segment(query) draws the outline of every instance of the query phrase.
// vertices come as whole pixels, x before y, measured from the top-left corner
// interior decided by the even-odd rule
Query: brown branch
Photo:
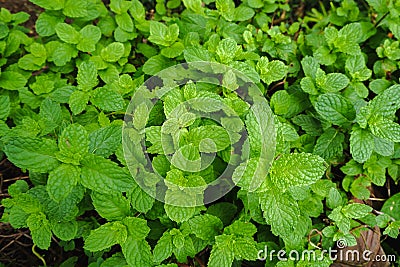
[[[200,266],[201,267],[206,267],[206,266],[202,260],[197,256],[195,256],[195,259]]]
[[[3,180],[3,182],[7,182],[14,181],[18,180],[29,179],[29,176],[19,176],[21,177],[17,177]]]

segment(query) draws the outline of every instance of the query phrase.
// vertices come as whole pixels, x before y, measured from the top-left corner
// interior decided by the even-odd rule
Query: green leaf
[[[179,27],[177,24],[173,24],[169,26],[167,26],[162,23],[155,21],[151,21],[150,24],[150,35],[148,39],[152,42],[159,45],[165,46],[169,46],[173,44],[177,39],[179,34]]]
[[[312,78],[312,80],[315,80],[317,71],[318,70],[320,66],[315,58],[308,56],[307,56],[302,59],[301,63],[305,76],[308,77]]]
[[[112,0],[110,3],[110,9],[117,14],[120,14],[128,11],[128,10],[132,5],[131,1],[119,0]]]
[[[164,204],[164,208],[166,213],[171,220],[178,222],[183,222],[188,220],[194,216],[195,212],[195,207],[185,207],[177,206],[166,204]]]
[[[209,153],[216,152],[222,150],[226,148],[230,145],[230,138],[227,132],[224,128],[214,125],[205,125],[207,126],[202,126],[195,128],[189,132],[189,136],[188,136],[193,143],[194,144],[199,147],[200,152],[204,152]]]
[[[5,71],[0,73],[0,87],[5,89],[12,90],[18,90],[24,87],[27,82],[27,79],[21,74],[17,72],[11,71]]]
[[[316,144],[314,148],[313,153],[320,156],[326,160],[330,160],[334,157],[339,156],[343,154],[343,149],[344,135],[333,128],[330,128],[324,132],[317,140]]]
[[[252,237],[257,232],[257,228],[251,223],[250,222],[246,222],[238,221],[238,220],[234,222],[229,226],[224,229],[224,234],[228,234],[245,237]]]
[[[185,47],[184,46],[181,42],[177,42],[175,43],[169,47],[164,48],[161,50],[161,54],[166,57],[169,58],[173,58],[177,57],[183,53]]]
[[[107,158],[108,157],[117,150],[118,146],[121,142],[122,138],[121,131],[122,131],[122,127],[118,125],[109,125],[111,126],[104,127],[94,131],[89,134],[89,152],[98,155],[102,156]]]
[[[84,61],[79,65],[78,69],[77,80],[78,84],[78,88],[84,91],[88,91],[97,86],[98,82],[99,82],[97,78],[97,70],[95,64],[91,61]]]
[[[325,172],[326,168],[325,163],[323,159],[316,155],[305,153],[296,153],[294,154],[283,154],[279,159],[275,160],[271,168],[270,173],[272,182],[281,190],[284,191],[288,188],[294,186],[301,186],[310,185],[314,183],[322,177]]]
[[[4,120],[8,117],[10,110],[10,99],[8,95],[0,95],[0,120]]]
[[[236,259],[243,259],[251,261],[253,261],[257,260],[258,256],[258,251],[259,251],[256,247],[256,242],[251,238],[247,237],[243,237],[235,240],[234,253]]]
[[[41,13],[36,21],[35,26],[36,32],[41,36],[45,37],[54,35],[56,32],[56,26],[58,23],[62,23],[64,21],[64,17],[62,16],[52,16],[51,13],[47,12],[42,12],[44,13]]]
[[[230,235],[220,235],[215,238],[215,244],[212,249],[211,251],[210,258],[208,264],[209,267],[213,267],[230,266],[232,265],[234,258],[234,244],[233,237]]]
[[[373,210],[372,207],[369,206],[364,204],[354,203],[356,204],[350,204],[343,207],[342,210],[343,213],[346,217],[354,219],[358,219],[362,218],[366,216]]]
[[[342,198],[339,191],[335,188],[331,188],[329,191],[329,194],[327,195],[326,202],[328,208],[333,209],[343,204],[342,199]]]
[[[41,125],[42,129],[42,133],[45,134],[49,133],[55,129],[61,124],[62,118],[62,111],[60,105],[56,103],[49,99],[45,99],[42,103],[40,109],[39,115],[43,121],[43,125]]]
[[[135,185],[132,190],[132,191],[128,192],[128,197],[130,200],[132,207],[136,210],[143,213],[147,213],[153,206],[155,199],[145,191],[138,185]]]
[[[396,193],[398,194],[395,194],[385,201],[385,202],[382,208],[381,207],[381,211],[397,220],[400,220],[400,193]]]
[[[127,241],[121,245],[123,253],[129,265],[132,266],[150,267],[154,266],[153,261],[153,256],[151,252],[151,249],[147,241],[143,240],[137,240],[130,237],[128,237]]]
[[[108,62],[115,62],[119,60],[124,54],[124,45],[121,43],[117,42],[113,42],[101,50],[101,56],[103,59],[104,60]]]
[[[235,3],[231,0],[216,0],[216,7],[219,12],[223,18],[224,18],[228,21],[230,21],[234,20],[235,16]]]
[[[400,86],[398,85],[393,85],[385,90],[381,93],[376,96],[372,101],[370,101],[369,105],[372,114],[380,115],[386,118],[392,118],[400,107]]]
[[[212,57],[212,54],[206,49],[201,46],[193,46],[185,48],[184,53],[184,57],[186,61],[187,62],[206,61],[211,61]]]
[[[121,220],[126,217],[130,214],[130,204],[128,200],[120,193],[112,193],[104,194],[96,192],[92,192],[91,196],[93,205],[98,213],[104,218],[110,221],[117,220]]]
[[[174,246],[172,237],[169,231],[165,232],[164,233],[158,241],[156,245],[153,250],[154,260],[156,263],[160,263],[171,256],[172,255]]]
[[[67,197],[72,191],[78,182],[80,178],[80,169],[75,166],[67,164],[62,164],[51,172],[50,171],[49,175],[46,188],[48,192],[50,197],[57,202],[59,202]]]
[[[261,208],[263,211],[263,215],[267,222],[271,227],[272,232],[276,235],[283,236],[289,236],[294,230],[297,224],[298,218],[300,216],[300,212],[297,203],[290,195],[286,194],[281,194],[279,191],[271,190],[260,194],[260,200]]]
[[[73,114],[76,115],[80,113],[85,109],[87,104],[89,100],[89,95],[85,92],[78,90],[76,90],[70,95],[68,103],[69,103],[69,106]]]
[[[95,90],[91,99],[91,101],[94,105],[98,107],[104,111],[117,111],[121,110],[124,106],[124,101],[121,95],[118,93],[106,87],[100,87]]]
[[[308,99],[302,94],[295,93],[290,95],[286,90],[280,90],[272,95],[270,104],[272,109],[274,110],[275,114],[284,116],[285,118],[289,118],[301,112],[309,106]]]
[[[76,235],[78,231],[78,225],[77,221],[73,220],[75,221],[61,222],[56,222],[52,223],[52,230],[55,236],[59,238],[64,241],[69,241],[75,238]]]
[[[78,124],[73,124],[65,128],[59,138],[58,142],[58,146],[60,150],[57,154],[57,158],[61,161],[65,163],[70,163],[76,165],[78,165],[80,161],[88,152],[89,143],[88,136],[87,132],[84,127]]]
[[[81,38],[81,34],[72,26],[68,24],[64,23],[59,23],[55,26],[55,30],[58,37],[63,41],[70,44],[78,44]]]
[[[55,42],[56,43],[56,47],[51,55],[49,55],[48,60],[50,61],[52,60],[56,66],[62,66],[66,65],[66,63],[71,61],[71,59],[76,57],[78,53],[78,51],[73,47],[75,46],[71,45],[65,43]]]
[[[84,17],[88,15],[89,11],[89,2],[91,1],[85,0],[65,0],[65,2],[63,10],[63,14],[69,17],[75,18],[80,17]]]
[[[99,251],[106,249],[116,244],[120,244],[124,243],[127,239],[127,230],[125,226],[120,222],[114,222],[112,223],[107,223],[102,225],[96,229],[91,231],[89,236],[85,239],[85,243],[84,248],[92,252]]]
[[[227,38],[220,41],[217,47],[216,52],[219,58],[221,63],[225,63],[225,64],[230,62],[235,58],[238,48],[237,43],[234,39],[230,38]]]
[[[64,0],[31,0],[31,2],[45,9],[50,10],[59,10],[63,8],[64,6]]]
[[[166,68],[175,64],[169,59],[161,55],[156,55],[147,60],[143,66],[143,72],[146,74],[150,75],[154,75]]]
[[[125,12],[116,15],[115,18],[117,25],[123,30],[128,32],[132,32],[134,29],[134,25],[132,19],[129,15],[129,14]]]
[[[77,46],[77,49],[83,52],[92,52],[96,50],[96,45],[100,39],[101,37],[101,32],[100,28],[93,25],[87,25],[81,29],[79,33],[80,33],[81,38]]]
[[[255,14],[254,10],[251,8],[244,6],[240,5],[239,7],[235,8],[234,14],[235,18],[234,20],[237,21],[243,21],[250,20]]]
[[[368,124],[371,130],[372,134],[378,137],[389,140],[393,142],[400,142],[400,125],[388,119],[381,117],[374,116],[374,117],[369,120]]]
[[[287,66],[281,61],[276,60],[270,61],[269,61],[267,57],[261,57],[257,64],[257,69],[263,82],[264,82],[268,85],[272,83],[273,82],[278,81],[282,79],[286,76],[287,72]]]
[[[106,194],[112,192],[126,192],[130,190],[133,185],[133,178],[129,174],[129,173],[115,163],[110,160],[94,155],[88,154],[81,162],[82,166],[81,175],[81,183],[86,187],[92,190],[97,192]]]
[[[202,5],[202,1],[200,0],[182,0],[186,8],[194,12],[195,13],[199,14],[203,14],[204,13]]]
[[[383,233],[385,235],[387,235],[395,239],[397,239],[399,234],[400,223],[399,221],[395,221],[395,222],[390,223],[388,227],[387,227]]]
[[[127,228],[129,237],[130,237],[137,240],[145,239],[149,233],[150,229],[147,224],[147,220],[135,217],[126,217],[123,221],[124,224]]]
[[[213,241],[215,236],[217,236],[219,232],[223,229],[223,225],[221,220],[217,217],[207,214],[202,215],[196,216],[189,220],[188,223],[190,226],[191,232],[197,237],[203,240],[209,241]]]
[[[349,84],[349,80],[344,74],[338,73],[328,73],[320,82],[317,78],[317,85],[325,92],[338,92],[345,88]]]
[[[315,108],[318,113],[326,120],[336,125],[342,125],[350,122],[355,119],[356,114],[353,106],[351,102],[344,97],[340,95],[332,93],[328,93],[319,96],[315,104]]]
[[[59,163],[55,156],[55,152],[58,150],[55,141],[48,139],[43,138],[41,139],[37,138],[25,137],[15,137],[5,143],[4,150],[9,160],[19,168],[27,169],[34,172],[45,173],[49,172],[57,167]]]
[[[351,133],[350,140],[350,151],[355,161],[362,163],[369,159],[371,155],[374,148],[374,138],[369,131],[362,129],[358,127],[354,127]]]
[[[34,213],[29,216],[27,220],[27,226],[29,227],[33,241],[40,249],[44,249],[47,250],[50,246],[52,233],[51,232],[50,224],[46,217],[43,213]]]

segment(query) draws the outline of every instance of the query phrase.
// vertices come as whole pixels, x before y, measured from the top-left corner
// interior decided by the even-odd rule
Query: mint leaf
[[[0,98],[0,119],[4,120],[5,119],[8,117],[10,110],[10,99],[8,95],[1,95]]]
[[[79,32],[81,37],[77,46],[77,49],[83,52],[92,52],[96,50],[96,45],[100,39],[101,37],[101,30],[97,27],[93,25],[86,25],[86,26],[82,28]]]
[[[271,179],[272,181],[279,189],[284,191],[288,188],[294,186],[299,186],[310,185],[314,183],[322,177],[325,172],[326,168],[324,160],[318,156],[306,153],[297,153],[293,154],[284,154],[279,157],[273,164],[270,171]]]
[[[342,155],[343,151],[343,149],[344,135],[333,128],[330,128],[324,132],[317,140],[316,144],[314,148],[313,153],[320,156],[326,160],[329,160],[336,156],[338,156]]]
[[[234,258],[234,248],[233,237],[230,235],[223,235],[215,237],[215,242],[216,242],[211,251],[210,260],[209,258],[208,266],[210,267],[231,266],[233,262]]]
[[[153,256],[151,253],[151,249],[148,243],[144,240],[137,240],[130,237],[128,237],[127,241],[120,246],[122,246],[122,250],[127,262],[131,266],[138,266],[149,267],[154,266],[153,261]]]
[[[118,222],[114,222],[108,223],[102,225],[96,229],[91,231],[89,236],[85,240],[85,244],[84,249],[94,252],[95,251],[100,251],[110,247],[116,244],[124,243],[127,239],[127,229],[122,223]]]
[[[373,134],[378,137],[389,140],[395,142],[400,142],[400,125],[388,119],[386,119],[382,117],[377,117],[375,116],[369,120],[368,123],[372,133]]]
[[[55,30],[58,37],[63,41],[70,44],[78,44],[81,38],[81,36],[79,32],[72,26],[68,24],[64,23],[59,23],[55,26]]]
[[[272,232],[276,235],[285,236],[289,236],[294,230],[297,224],[300,213],[297,203],[290,195],[286,194],[282,194],[279,192],[274,190],[270,190],[259,195],[260,199],[259,199],[261,207],[263,211],[263,215],[266,221],[271,227]]]
[[[350,142],[350,150],[353,157],[355,161],[362,163],[369,159],[372,153],[374,146],[374,139],[370,132],[366,130],[362,129],[358,127],[353,128],[353,129],[351,133]]]
[[[91,99],[91,102],[96,106],[105,111],[116,111],[121,110],[124,106],[124,102],[122,96],[118,93],[106,87],[100,87],[95,90]]]
[[[105,157],[108,157],[117,150],[118,146],[121,142],[122,138],[121,131],[122,133],[122,127],[118,125],[109,125],[111,126],[104,127],[90,133],[89,136],[89,152],[98,155]]]
[[[287,66],[281,61],[276,60],[270,61],[269,61],[267,57],[261,57],[257,64],[257,69],[263,82],[264,82],[268,85],[272,83],[273,82],[283,79],[286,75],[287,71]]]
[[[150,21],[150,35],[148,39],[152,42],[159,45],[165,46],[169,46],[173,44],[177,39],[179,34],[179,27],[177,24],[173,24],[169,26],[167,26],[159,22],[154,21]]]
[[[119,60],[124,54],[125,49],[123,44],[118,42],[114,42],[102,49],[101,53],[101,57],[107,62],[115,62]]]
[[[319,96],[315,104],[315,108],[318,113],[326,120],[336,125],[342,125],[350,122],[355,119],[356,114],[353,106],[351,102],[344,97],[340,95],[332,93],[326,93],[328,94],[323,94]]]
[[[75,114],[75,115],[80,113],[85,109],[87,104],[89,100],[89,94],[88,94],[85,92],[77,90],[77,91],[72,92],[72,94],[70,95],[68,103],[73,114]]]
[[[50,197],[57,202],[58,202],[66,198],[72,191],[78,182],[80,178],[80,169],[75,166],[67,164],[61,164],[61,165],[48,174],[49,175],[46,188],[48,192]]]
[[[115,163],[111,161],[95,155],[88,154],[83,158],[81,162],[82,166],[81,173],[81,183],[86,187],[94,191],[101,193],[107,194],[114,191],[117,192],[125,192],[129,190],[133,185],[133,178],[125,170],[120,167]]]
[[[59,163],[55,156],[56,151],[58,150],[56,144],[53,140],[47,139],[43,139],[27,137],[17,137],[5,142],[4,151],[11,162],[17,166],[21,168],[36,172],[42,173],[46,173],[56,168]]]
[[[110,221],[116,220],[120,220],[124,218],[130,214],[130,204],[128,200],[120,193],[115,193],[103,194],[96,192],[92,192],[91,196],[93,205],[98,213],[104,218]]]
[[[164,232],[164,233],[158,241],[156,245],[153,250],[154,260],[156,263],[160,263],[172,255],[174,246],[173,244],[173,240],[171,235],[170,232]]]
[[[78,225],[77,221],[73,220],[75,221],[61,222],[53,222],[51,226],[53,231],[54,235],[64,241],[69,241],[75,238],[76,235],[78,231]]]
[[[70,163],[75,165],[79,165],[80,160],[83,158],[88,151],[89,141],[87,132],[84,127],[78,124],[73,124],[64,129],[64,130],[60,136],[58,146],[60,150],[57,154],[57,158],[61,161],[65,163]]]
[[[84,61],[79,65],[78,69],[77,80],[78,84],[78,88],[84,91],[88,91],[97,86],[98,82],[99,82],[97,78],[97,70],[95,64],[91,61]]]
[[[27,225],[30,229],[33,241],[39,248],[43,249],[47,249],[50,247],[52,232],[51,234],[50,224],[46,217],[43,213],[32,213],[27,219]]]
[[[188,223],[190,226],[191,232],[197,237],[203,240],[210,241],[212,241],[217,234],[222,230],[223,226],[222,222],[219,218],[212,215],[206,214],[202,215],[196,216],[189,220]]]
[[[18,90],[24,87],[27,82],[27,79],[21,74],[17,72],[13,71],[4,71],[0,73],[0,87],[9,90]]]
[[[356,204],[351,204],[347,205],[342,208],[342,211],[345,216],[349,218],[358,219],[362,218],[366,216],[372,211],[372,207],[371,207],[367,205],[355,203]]]

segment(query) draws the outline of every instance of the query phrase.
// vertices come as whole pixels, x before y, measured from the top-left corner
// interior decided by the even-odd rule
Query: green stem
[[[39,253],[35,251],[36,244],[35,246],[35,243],[32,247],[32,251],[34,255],[42,261],[44,266],[47,267],[46,261],[44,259]]]

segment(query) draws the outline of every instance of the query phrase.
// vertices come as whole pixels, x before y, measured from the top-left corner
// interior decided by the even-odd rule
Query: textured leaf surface
[[[47,185],[47,190],[50,197],[54,200],[58,202],[66,198],[72,191],[74,187],[78,182],[80,178],[80,169],[75,166],[67,164],[62,164],[51,172],[49,174]]]
[[[24,137],[18,137],[14,138],[5,144],[4,151],[6,153],[9,160],[18,167],[42,173],[45,173],[57,167],[59,163],[55,156],[55,153],[58,149],[56,144],[53,140],[47,139],[43,139]]]
[[[315,108],[320,115],[326,120],[336,125],[342,125],[351,121],[355,119],[355,111],[353,105],[347,99],[340,95],[331,93],[327,93],[329,94],[324,94],[318,97],[317,101],[315,105]]]
[[[322,177],[325,172],[326,168],[325,163],[323,159],[316,155],[305,153],[297,153],[293,154],[284,154],[278,159],[272,165],[270,174],[272,182],[281,190],[285,190],[290,187],[295,186],[299,186],[310,185],[314,183]]]
[[[82,161],[81,183],[86,187],[94,191],[106,194],[112,192],[112,191],[123,192],[129,191],[133,184],[133,179],[127,171],[120,167],[115,163],[107,159],[98,156],[92,155],[87,155]]]
[[[84,248],[92,252],[96,251],[100,251],[110,247],[116,244],[120,244],[125,242],[127,238],[127,230],[125,226],[119,222],[115,222],[111,223],[107,223],[102,225],[96,229],[91,231],[90,235],[85,239],[85,244]]]

